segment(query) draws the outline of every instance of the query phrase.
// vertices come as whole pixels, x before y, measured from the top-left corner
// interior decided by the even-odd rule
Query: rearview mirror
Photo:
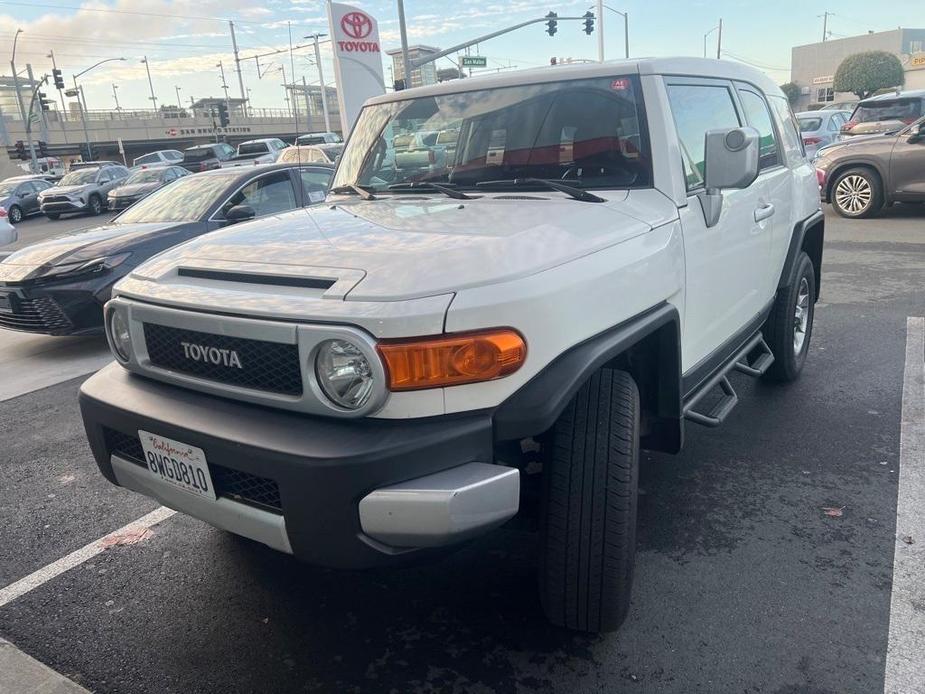
[[[711,227],[718,223],[722,207],[722,189],[743,189],[749,187],[757,178],[759,170],[759,132],[750,126],[706,131],[705,137],[704,180],[706,189],[699,196],[703,209],[706,226]]]
[[[247,220],[252,219],[256,216],[254,209],[248,205],[244,204],[232,206],[225,214],[225,220],[230,223],[234,223]]]

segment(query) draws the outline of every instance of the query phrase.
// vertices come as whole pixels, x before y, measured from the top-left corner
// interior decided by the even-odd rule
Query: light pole
[[[115,103],[115,110],[118,112],[122,110],[120,106],[117,93],[118,85],[112,82],[112,91]]]
[[[153,84],[151,75],[149,61],[145,55],[141,61],[145,65],[151,94],[152,95],[148,98],[152,101],[155,112],[157,111],[157,101],[153,87]]]
[[[230,108],[228,92],[228,86],[226,82],[224,70],[222,61],[218,61],[220,62],[215,66],[221,70],[222,85],[221,85],[224,91],[227,112],[228,110],[229,114],[231,110]]]
[[[289,112],[290,117],[293,117],[293,114],[289,96],[289,88],[286,77],[285,69],[285,65],[280,65],[279,70],[282,74],[285,98],[286,105]]]
[[[323,33],[316,33],[303,38],[312,38],[314,41],[314,49],[316,62],[318,70],[325,127],[325,132],[330,132],[330,121],[324,76],[319,46],[319,38],[327,35]]]
[[[402,63],[403,85],[406,90],[411,87],[411,68],[409,55],[407,34],[403,0],[397,0],[397,4],[402,52]],[[341,118],[344,117],[342,113]]]
[[[624,22],[625,59],[629,59],[629,43],[628,20],[628,12],[622,12],[606,4],[599,3],[598,18],[600,32],[598,37],[599,43],[599,59],[603,61],[603,33],[602,29],[603,25],[603,9],[607,9],[622,17]]]
[[[20,28],[15,32],[10,63],[13,78],[16,97],[24,127],[26,131],[28,147],[30,155],[30,171],[36,173],[36,159],[34,146],[31,134],[31,128],[27,120],[29,116],[26,111],[23,101],[15,61],[16,48],[18,37],[24,31]]]
[[[175,85],[175,93],[176,91],[178,109],[182,110],[182,104],[180,94],[181,87]]]
[[[714,32],[718,32],[716,58],[719,59],[721,52],[722,28],[722,19],[720,19],[719,24],[708,31],[708,32],[704,34],[703,41],[703,57],[707,58],[707,41],[709,36]]]
[[[87,128],[86,115],[86,104],[82,86],[77,84],[77,78],[105,63],[115,61],[126,61],[126,57],[112,58],[102,60],[80,72],[72,75],[72,79],[77,92],[78,102],[85,138],[85,142],[87,147],[88,160],[92,159],[92,149]]]

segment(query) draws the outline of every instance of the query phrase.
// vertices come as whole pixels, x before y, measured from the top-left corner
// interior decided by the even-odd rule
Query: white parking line
[[[160,507],[146,515],[99,539],[92,542],[0,590],[0,608],[63,573],[87,561],[112,546],[129,543],[153,526],[172,516],[177,512],[166,507]]]
[[[925,694],[925,583],[925,475],[925,317],[908,317],[907,322],[906,354],[903,386],[900,443],[900,462],[897,507],[897,517],[889,632],[884,684],[885,694]]]

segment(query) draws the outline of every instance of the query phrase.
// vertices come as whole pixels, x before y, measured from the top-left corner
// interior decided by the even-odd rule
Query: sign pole
[[[403,73],[403,84],[406,89],[411,87],[411,67],[409,58],[407,34],[405,16],[403,4],[403,0],[397,0],[401,42],[402,53]]]

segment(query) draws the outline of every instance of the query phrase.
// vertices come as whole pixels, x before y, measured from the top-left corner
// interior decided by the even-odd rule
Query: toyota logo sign
[[[342,29],[347,36],[354,39],[364,39],[371,33],[373,26],[371,18],[362,12],[355,11],[345,14],[341,19],[340,24]]]

